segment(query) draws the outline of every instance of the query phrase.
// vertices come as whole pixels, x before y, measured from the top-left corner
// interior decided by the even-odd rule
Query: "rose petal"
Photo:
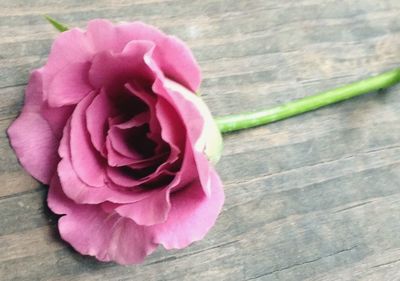
[[[96,204],[108,201],[116,203],[129,203],[139,201],[151,195],[151,193],[139,190],[135,191],[131,190],[127,191],[126,190],[110,188],[105,184],[100,187],[89,186],[79,178],[72,165],[69,147],[70,133],[70,124],[68,123],[64,131],[64,136],[61,141],[59,149],[59,154],[62,159],[58,165],[58,169],[57,169],[63,191],[69,198],[78,203],[83,204]]]
[[[159,121],[157,116],[155,106],[156,108],[157,98],[154,93],[146,91],[140,88],[137,84],[132,83],[128,83],[125,85],[125,89],[130,92],[133,96],[137,97],[143,101],[148,107],[148,111],[150,115],[149,119],[149,123],[150,131],[148,135],[150,139],[156,143],[156,147],[155,149],[156,153],[162,153],[166,151],[166,143],[162,140],[161,135],[161,129]]]
[[[146,137],[146,128],[142,125],[144,125],[148,122],[149,116],[147,112],[143,112],[135,116],[131,119],[125,122],[116,125],[112,125],[108,132],[108,136],[107,137],[110,141],[111,146],[120,154],[125,156],[131,159],[138,160],[142,160],[146,158],[146,154],[151,153],[152,148],[154,145],[154,143]]]
[[[220,158],[223,146],[223,141],[222,136],[218,127],[209,109],[202,99],[186,88],[179,84],[171,80],[165,79],[164,82],[164,86],[171,91],[176,95],[180,95],[184,98],[189,100],[195,105],[203,119],[203,123],[204,123],[201,135],[197,140],[195,144],[196,150],[200,152],[203,151],[212,164],[216,164]]]
[[[132,219],[137,223],[141,225],[151,225],[164,222],[168,215],[170,208],[170,192],[175,192],[181,189],[190,188],[190,183],[193,183],[193,176],[197,173],[196,169],[197,169],[192,151],[187,151],[189,152],[184,154],[181,168],[170,183],[162,189],[162,191],[155,189],[153,194],[142,201],[131,204],[109,204],[108,208],[114,210],[124,217],[128,217]]]
[[[126,167],[107,167],[107,173],[109,180],[110,180],[114,183],[119,186],[128,187],[139,187],[137,186],[143,182],[143,180],[141,179],[136,179],[129,175],[125,172],[124,173],[125,169],[130,169]]]
[[[42,86],[43,68],[40,68],[35,70],[31,72],[28,83],[26,90],[25,88],[24,105],[24,110],[34,111],[35,112],[39,112],[43,104],[43,95]]]
[[[90,62],[81,62],[68,64],[63,68],[61,69],[56,73],[55,73],[51,81],[49,81],[47,88],[47,98],[49,105],[53,107],[57,107],[76,104],[89,94],[93,89],[88,80],[88,73],[90,66]]]
[[[44,99],[46,100],[52,94],[50,90],[50,85],[55,77],[62,71],[67,68],[72,64],[84,63],[90,61],[94,51],[90,43],[87,39],[83,31],[77,28],[72,29],[59,34],[55,41],[53,43],[47,62],[43,69],[43,81]],[[58,100],[57,104],[61,106],[61,100]],[[51,99],[58,99],[54,95]]]
[[[70,198],[66,197],[62,189],[59,177],[56,174],[52,179],[50,183],[49,190],[47,197],[47,202],[48,206],[54,213],[59,214],[65,214],[73,210],[71,208],[75,207]]]
[[[106,141],[106,147],[107,161],[109,166],[112,167],[119,167],[129,165],[135,163],[137,160],[129,158],[126,156],[121,154],[114,149],[109,138],[107,138]]]
[[[99,204],[107,201],[117,203],[126,203],[137,202],[151,195],[149,192],[139,190],[137,191],[129,190],[125,191],[121,189],[110,188],[106,185],[102,187],[93,187],[89,186],[80,180],[72,168],[71,164],[67,159],[63,159],[58,166],[58,172],[64,193],[74,201],[80,204]]]
[[[166,159],[168,152],[165,152],[156,154],[152,157],[147,158],[142,160],[133,159],[121,154],[115,150],[111,143],[109,138],[107,138],[106,141],[107,153],[107,157],[108,165],[112,167],[117,167],[128,166],[133,169],[141,169],[152,166],[156,165],[158,163],[162,163],[163,159]]]
[[[122,154],[115,149],[109,138],[106,139],[107,157],[107,162],[110,167],[117,167],[128,166],[134,169],[142,169],[156,164],[161,162],[161,160],[166,158],[167,152],[160,153],[148,158],[141,158],[139,157],[133,158]]]
[[[130,218],[136,223],[140,225],[144,225],[148,226],[161,223],[166,221],[171,206],[169,196],[170,188],[164,188],[153,193],[152,195],[143,200],[134,203],[119,205],[114,205],[114,210],[119,214],[124,217]]]
[[[103,88],[111,89],[114,91],[118,91],[128,81],[136,80],[141,82],[153,80],[153,73],[145,63],[144,60],[145,53],[151,53],[154,48],[154,44],[149,41],[137,40],[139,41],[132,41],[126,45],[122,53],[114,53],[107,51],[96,54],[92,61],[92,65],[89,71],[89,79],[92,85],[97,88]]]
[[[28,85],[25,92],[25,103],[22,112],[16,120],[11,125],[7,131],[11,144],[19,160],[24,168],[34,177],[45,184],[49,183],[57,165],[58,160],[57,151],[57,138],[46,120],[41,114],[41,109],[43,105],[42,90],[42,69],[38,69],[31,73]]]
[[[149,183],[164,175],[174,175],[175,173],[170,171],[166,169],[169,163],[164,163],[154,169],[155,170],[153,173],[153,167],[150,166],[150,171],[148,171],[149,174],[141,177],[141,178],[137,177],[133,177],[134,172],[139,174],[140,170],[134,170],[127,167],[107,167],[107,173],[108,177],[112,182],[121,187],[129,187],[131,188],[136,187],[140,187],[140,185]]]
[[[163,97],[159,97],[156,104],[155,108],[156,116],[161,128],[161,137],[163,141],[169,145],[170,149],[170,153],[168,158],[163,165],[167,168],[175,164],[177,160],[181,157],[185,155],[186,143],[186,131],[182,124],[180,118],[174,108],[169,105]]]
[[[212,171],[210,180],[211,182],[211,195],[205,196],[199,182],[195,182],[178,192],[172,193],[170,198],[171,206],[167,221],[164,223],[148,227],[154,231],[154,242],[158,244],[162,244],[166,249],[183,248],[195,241],[203,239],[206,234],[214,224],[222,208],[224,200],[224,195],[221,182],[215,171]]]
[[[173,103],[182,115],[182,119],[187,129],[188,139],[190,143],[187,147],[192,150],[196,164],[199,177],[204,191],[207,196],[211,193],[210,175],[212,166],[205,155],[205,142],[201,139],[205,125],[205,118],[201,113],[200,109],[192,99],[197,98],[193,95],[185,95],[180,91],[173,91],[167,88],[167,96],[171,103]]]
[[[47,103],[43,100],[43,91],[42,87],[43,83],[42,79],[43,77],[43,68],[34,70],[31,74],[27,87],[25,91],[25,95],[23,111],[28,111],[33,112],[40,113],[43,117],[48,123],[57,139],[61,139],[62,132],[65,125],[72,112],[73,107],[68,106],[64,107],[54,108],[49,107]]]
[[[171,183],[172,189],[174,192],[179,190],[185,188],[195,180],[197,179],[198,172],[193,151],[189,146],[190,142],[187,138],[186,142],[185,149],[182,153],[182,157],[183,159],[174,179]]]
[[[158,29],[152,26],[147,25],[141,22],[125,23],[114,25],[109,21],[105,20],[94,20],[89,22],[87,30],[87,36],[91,43],[98,52],[111,50],[114,52],[119,52],[131,41],[143,40],[152,41],[156,46],[154,55],[154,59],[160,67],[167,77],[180,83],[193,91],[197,90],[200,84],[201,78],[200,69],[191,51],[183,41],[175,37],[166,35]]]
[[[45,119],[38,113],[26,111],[23,111],[17,119],[12,124],[8,129],[8,135],[12,146],[22,166],[34,177],[45,184],[49,183],[56,169],[58,160],[59,160],[57,153],[58,142],[49,125]]]
[[[121,52],[124,47],[128,42],[132,40],[130,36],[127,36],[123,33],[119,32],[118,27],[111,22],[107,20],[99,19],[95,19],[88,22],[86,34],[87,39],[91,42],[91,44],[97,53],[105,51]]]
[[[156,42],[157,47],[154,52],[153,58],[165,75],[167,77],[185,86],[194,92],[198,90],[201,80],[200,68],[195,59],[191,51],[183,41],[176,37],[172,36],[168,36],[161,40]]]
[[[153,91],[162,96],[158,99],[161,101],[163,97],[166,102],[162,107],[163,109],[168,108],[167,103],[169,104],[170,111],[174,110],[180,114],[179,118],[184,124],[187,134],[187,138],[189,141],[188,149],[192,150],[194,155],[197,167],[197,171],[205,194],[210,194],[210,183],[209,181],[211,169],[211,165],[208,161],[204,152],[205,147],[199,147],[197,143],[201,136],[205,123],[202,115],[194,103],[178,92],[172,91],[164,85],[165,81],[157,78],[153,86]],[[168,128],[166,124],[161,126],[163,129]]]
[[[59,221],[59,229],[61,237],[75,248],[79,253],[93,256],[102,261],[114,261],[120,264],[134,264],[143,262],[144,258],[155,250],[157,245],[152,242],[152,237],[145,226],[139,226],[129,219],[121,217],[117,213],[110,214],[103,212],[100,206],[85,205],[79,206],[72,212],[63,217]]]
[[[105,161],[91,143],[90,137],[86,127],[86,119],[85,112],[87,108],[93,100],[95,93],[93,92],[83,99],[77,106],[72,116],[70,125],[71,129],[70,136],[70,145],[72,166],[81,180],[91,186],[100,187],[104,185],[105,176],[104,167]]]
[[[45,102],[42,106],[41,111],[41,115],[45,118],[52,130],[57,139],[59,140],[61,139],[63,130],[68,120],[72,114],[74,107],[72,106],[65,106],[56,108],[52,108],[47,105]]]
[[[117,124],[113,124],[112,123],[113,127],[120,129],[124,129],[123,130],[132,128],[137,127],[143,125],[147,123],[149,119],[149,113],[147,112],[142,112],[135,116],[131,119],[125,122]]]
[[[59,214],[66,214],[59,220],[58,225],[61,237],[75,248],[79,253],[94,256],[101,261],[115,261],[121,264],[130,264],[142,262],[145,257],[155,250],[157,245],[152,242],[152,233],[149,232],[146,227],[137,225],[130,219],[124,218],[115,213],[108,213],[104,211],[100,205],[88,205],[76,204],[65,196],[55,179],[49,190],[48,202],[51,209]]]
[[[186,131],[179,116],[177,112],[163,97],[159,97],[156,106],[156,115],[161,127],[161,137],[164,141],[170,145],[171,149],[171,154],[179,152],[185,145]]]
[[[111,114],[112,110],[110,102],[106,94],[102,88],[99,94],[95,97],[92,102],[88,107],[86,111],[86,124],[88,132],[89,132],[91,141],[94,147],[104,156],[105,154],[105,149],[106,131],[108,126],[107,121]]]
[[[141,225],[151,225],[164,222],[168,216],[169,211],[171,206],[170,201],[170,192],[177,192],[178,190],[193,187],[189,184],[193,182],[193,175],[197,175],[196,166],[192,151],[187,151],[189,152],[184,154],[181,168],[175,175],[172,181],[165,187],[161,190],[154,190],[153,194],[142,201],[131,204],[112,204],[114,210],[124,217],[128,217],[132,219],[137,223]],[[158,171],[163,171],[164,170],[159,168]],[[166,162],[162,165],[166,166]]]

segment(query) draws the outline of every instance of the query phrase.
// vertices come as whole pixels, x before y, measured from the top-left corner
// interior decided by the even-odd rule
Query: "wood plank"
[[[168,251],[160,249],[150,256],[142,266],[119,266],[112,263],[101,263],[78,254],[59,237],[56,227],[57,218],[45,206],[47,187],[41,185],[23,171],[9,146],[6,130],[21,109],[24,89],[30,70],[44,64],[56,31],[42,19],[41,14],[49,14],[72,26],[84,27],[89,19],[101,17],[117,21],[143,20],[183,39],[191,46],[203,70],[202,95],[214,114],[221,115],[274,106],[396,67],[400,65],[400,2],[396,0],[325,1],[317,0],[204,0],[138,0],[61,1],[51,0],[3,0],[0,4],[0,197],[0,280],[294,280],[399,280],[400,271],[400,85],[382,93],[375,93],[274,124],[225,136],[224,155],[217,168],[225,184],[226,202],[216,225],[204,239],[183,250]]]

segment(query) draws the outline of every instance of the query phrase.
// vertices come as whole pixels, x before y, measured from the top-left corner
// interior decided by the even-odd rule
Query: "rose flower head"
[[[201,80],[199,67],[188,47],[182,41],[142,22],[124,23],[115,25],[105,20],[89,21],[86,32],[77,28],[61,33],[54,42],[46,65],[32,72],[25,94],[25,103],[21,113],[8,130],[10,141],[21,164],[33,177],[50,186],[47,201],[51,210],[61,216],[58,226],[61,237],[80,253],[93,256],[102,261],[114,261],[121,264],[139,263],[160,244],[169,249],[186,247],[194,241],[201,240],[213,225],[223,205],[224,195],[221,182],[213,166],[219,157],[222,146],[222,138],[207,107],[196,94]]]

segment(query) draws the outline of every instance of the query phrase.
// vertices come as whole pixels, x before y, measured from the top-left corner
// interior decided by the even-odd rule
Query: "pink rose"
[[[25,103],[21,114],[8,130],[11,143],[21,163],[30,174],[45,184],[49,184],[48,205],[56,213],[61,215],[58,226],[62,238],[83,254],[92,255],[103,261],[115,261],[122,264],[139,263],[161,243],[166,249],[186,247],[194,241],[202,239],[215,222],[223,204],[224,196],[221,181],[210,162],[217,161],[222,143],[221,136],[205,104],[194,93],[198,88],[201,80],[199,68],[191,52],[185,44],[177,38],[165,35],[157,29],[139,22],[114,25],[104,19],[89,22],[86,32],[76,28],[60,34],[54,42],[46,65],[32,72],[26,92]]]

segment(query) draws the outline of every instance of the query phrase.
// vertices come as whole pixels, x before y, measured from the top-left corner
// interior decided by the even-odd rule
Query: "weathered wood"
[[[390,69],[400,65],[400,2],[396,0],[327,1],[315,0],[232,0],[180,1],[176,0],[50,1],[3,0],[0,4],[0,199],[0,280],[297,280],[400,280],[400,87],[362,97],[288,120],[226,136],[224,155],[217,167],[225,183],[226,203],[217,224],[205,239],[183,250],[167,251],[160,249],[139,266],[124,266],[102,263],[76,253],[58,237],[55,218],[44,204],[47,190],[23,171],[10,148],[5,131],[20,110],[29,71],[45,62],[56,31],[42,19],[41,14],[49,14],[71,26],[85,26],[87,20],[100,17],[120,21],[143,20],[180,37],[191,46],[203,70],[202,95],[216,116],[272,106]]]

